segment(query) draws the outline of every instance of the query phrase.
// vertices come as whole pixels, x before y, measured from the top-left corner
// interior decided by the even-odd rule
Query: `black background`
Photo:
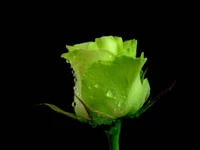
[[[31,42],[34,48],[32,52],[34,57],[32,76],[31,80],[32,84],[32,105],[45,102],[54,104],[66,111],[73,112],[71,104],[73,101],[73,89],[74,83],[70,65],[65,62],[65,60],[60,57],[62,53],[68,52],[64,45],[71,45],[93,40],[97,37],[110,35],[122,37],[124,41],[134,38],[138,40],[138,56],[142,51],[148,59],[147,63],[145,64],[144,69],[149,68],[146,76],[149,80],[151,87],[151,96],[154,97],[167,88],[177,79],[177,54],[180,49],[180,44],[184,34],[179,28],[179,22],[176,18],[175,14],[171,15],[164,13],[161,15],[156,15],[156,12],[151,14],[138,11],[130,11],[120,14],[119,10],[111,11],[109,9],[102,11],[105,13],[99,13],[100,9],[92,10],[86,14],[84,9],[78,12],[74,11],[64,11],[60,13],[54,11],[51,13],[45,11],[32,20],[33,28],[31,29],[32,37]],[[176,96],[178,80],[173,89],[165,95],[161,97],[159,101],[138,119],[131,119],[123,120],[120,139],[120,149],[136,149],[136,147],[145,148],[156,148],[161,149],[178,145],[177,139],[181,137],[179,133],[180,129],[179,127],[180,113],[176,110],[179,106],[179,100],[177,94]],[[80,123],[58,114],[46,107],[32,107],[32,116],[31,120],[32,130],[32,146],[36,148],[42,148],[46,149],[50,148],[63,149],[77,149],[84,148],[89,150],[98,149],[108,149],[108,145],[106,137],[103,131],[99,128],[93,128],[86,124]]]

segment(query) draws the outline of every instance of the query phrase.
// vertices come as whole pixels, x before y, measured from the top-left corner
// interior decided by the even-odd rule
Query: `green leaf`
[[[67,112],[52,104],[47,103],[43,103],[41,104],[36,105],[39,106],[47,106],[56,112],[64,115],[71,118],[76,120],[80,121],[82,120],[75,115],[75,114]]]
[[[175,80],[174,82],[170,87],[165,89],[165,90],[161,92],[154,98],[152,98],[146,102],[140,110],[134,115],[131,117],[140,117],[141,114],[145,112],[157,102],[160,97],[167,93],[171,90],[172,90],[172,89],[174,86],[176,82]]]

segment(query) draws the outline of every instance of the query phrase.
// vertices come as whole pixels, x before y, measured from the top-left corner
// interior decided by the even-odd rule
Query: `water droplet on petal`
[[[95,84],[94,87],[97,88],[100,86],[97,84]]]
[[[109,89],[108,92],[106,94],[107,97],[113,97],[113,95]]]
[[[121,103],[118,103],[118,107],[121,107]]]
[[[75,107],[76,106],[76,102],[75,101],[72,103],[72,107]]]
[[[106,94],[107,97],[114,97],[114,96],[116,93],[117,92],[113,89],[112,89],[108,90],[108,92]],[[116,97],[115,98],[116,100]]]

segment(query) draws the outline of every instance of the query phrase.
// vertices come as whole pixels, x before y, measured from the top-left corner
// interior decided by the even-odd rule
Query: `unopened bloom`
[[[123,42],[122,38],[118,37],[108,36],[104,36],[99,38],[96,38],[94,42],[89,42],[78,44],[71,46],[67,46],[68,52],[61,55],[61,57],[66,59],[68,63],[70,63],[72,68],[74,72],[75,79],[74,95],[75,93],[74,100],[75,105],[74,107],[76,115],[84,120],[92,121],[92,123],[98,125],[105,124],[109,124],[117,118],[134,116],[143,105],[149,96],[150,94],[150,87],[147,78],[144,78],[144,72],[141,70],[148,58],[144,58],[144,53],[141,53],[140,57],[136,57],[137,40],[129,40]]]

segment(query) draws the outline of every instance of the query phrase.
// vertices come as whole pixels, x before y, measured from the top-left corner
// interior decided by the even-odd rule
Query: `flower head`
[[[143,105],[149,96],[150,94],[150,88],[148,80],[144,76],[144,72],[141,70],[148,58],[144,58],[144,53],[141,54],[140,57],[136,57],[137,40],[132,40],[124,41],[119,37],[108,36],[104,36],[99,38],[96,38],[94,42],[89,42],[78,44],[71,46],[67,46],[68,52],[61,55],[61,57],[66,59],[71,65],[74,71],[74,75],[76,79],[75,83],[74,92],[75,111],[76,115],[80,117],[84,120],[92,121],[93,124],[101,125],[102,124],[108,124],[117,118],[134,116]]]

